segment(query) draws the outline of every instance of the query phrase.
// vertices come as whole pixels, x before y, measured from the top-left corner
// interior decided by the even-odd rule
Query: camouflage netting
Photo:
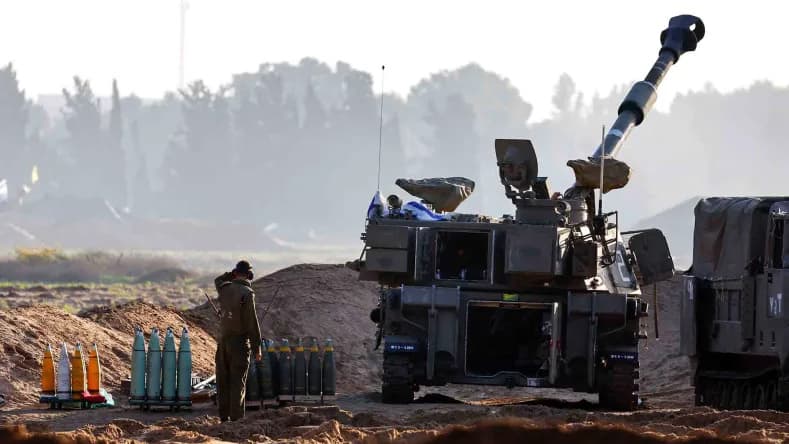
[[[579,159],[567,161],[567,165],[573,169],[576,177],[576,186],[583,188],[596,189],[600,187],[600,160],[595,158],[589,160]],[[629,181],[631,170],[629,166],[624,162],[611,158],[606,158],[604,165],[604,179],[603,192],[606,193],[611,190],[616,189],[623,188]]]
[[[474,190],[475,184],[472,180],[462,177],[451,177],[447,178],[409,179],[397,179],[396,184],[409,193],[419,198],[432,205],[435,210],[440,212],[453,211],[465,200],[471,195]]]

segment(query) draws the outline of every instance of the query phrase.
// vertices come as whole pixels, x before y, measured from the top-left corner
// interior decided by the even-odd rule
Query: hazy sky
[[[211,87],[229,81],[232,73],[255,70],[261,62],[297,61],[307,55],[333,64],[339,59],[376,74],[376,90],[381,63],[387,64],[385,89],[405,95],[418,80],[440,69],[452,69],[472,61],[508,77],[535,108],[535,117],[546,117],[551,113],[550,96],[559,74],[568,72],[585,93],[606,92],[614,85],[643,78],[659,49],[659,35],[673,15],[690,12],[703,18],[708,32],[697,53],[686,55],[664,84],[657,105],[665,109],[676,92],[702,88],[707,81],[724,91],[745,86],[758,79],[768,79],[780,85],[789,84],[789,62],[785,47],[789,40],[788,1],[584,1],[375,1],[371,0],[337,1],[189,0],[186,30],[186,80],[204,79]],[[14,62],[23,86],[33,98],[39,93],[57,93],[75,73],[91,80],[98,94],[108,94],[112,77],[118,77],[123,92],[154,98],[178,86],[179,0],[0,0],[0,63]]]

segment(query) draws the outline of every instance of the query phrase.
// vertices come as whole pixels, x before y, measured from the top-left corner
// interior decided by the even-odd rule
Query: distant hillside
[[[677,270],[688,268],[692,262],[693,231],[694,225],[694,210],[696,203],[703,197],[695,196],[672,207],[640,221],[634,224],[634,229],[657,228],[663,231],[668,241]]]

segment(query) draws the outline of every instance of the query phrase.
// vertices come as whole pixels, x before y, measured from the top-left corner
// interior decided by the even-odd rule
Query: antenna
[[[604,143],[605,143],[605,125],[602,126],[601,141],[601,147],[602,147],[600,159],[600,185],[599,189],[598,212],[598,216],[602,216],[603,212],[602,206],[603,200],[604,173],[604,166],[606,154]]]
[[[381,87],[380,110],[379,133],[378,160],[378,168],[377,191],[381,192],[380,191],[381,173],[381,164],[382,142],[382,135],[383,113],[384,89],[384,75],[385,65],[381,65]]]
[[[180,0],[180,35],[179,58],[179,82],[178,86],[180,90],[184,88],[185,64],[185,30],[186,12],[188,8],[187,0]]]

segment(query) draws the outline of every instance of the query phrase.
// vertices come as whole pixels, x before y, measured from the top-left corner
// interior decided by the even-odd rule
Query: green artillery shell
[[[172,328],[168,327],[165,338],[165,342],[162,359],[162,400],[167,401],[173,401],[176,397],[176,393],[177,361],[175,341]]]
[[[177,391],[178,402],[191,401],[192,385],[192,362],[191,349],[188,329],[184,327],[181,335],[178,353]]]
[[[145,390],[146,352],[145,342],[142,330],[139,328],[135,328],[135,335],[133,345],[131,369],[130,400],[144,400],[146,395]]]
[[[159,401],[161,394],[161,367],[162,353],[158,328],[153,327],[149,340],[147,366],[147,382],[146,387],[147,399],[150,401]]]

